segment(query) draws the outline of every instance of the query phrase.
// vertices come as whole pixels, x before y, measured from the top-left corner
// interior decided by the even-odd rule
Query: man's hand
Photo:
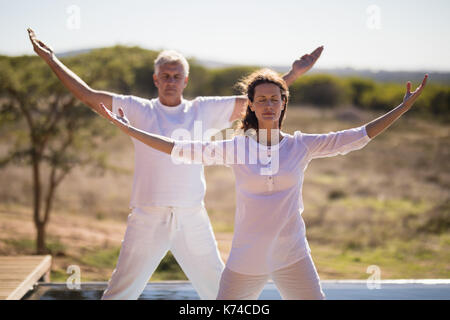
[[[416,100],[420,95],[426,84],[428,76],[428,74],[426,74],[420,86],[413,92],[411,92],[411,82],[409,81],[407,82],[406,87],[406,92],[403,101],[403,105],[405,105],[408,109],[412,107],[412,106]]]
[[[324,48],[322,45],[314,50],[311,54],[307,54],[303,55],[299,60],[295,60],[290,71],[282,76],[288,86],[290,86],[297,78],[301,76],[312,68],[317,61],[321,54]]]
[[[37,39],[34,31],[30,28],[27,29],[29,36],[30,40],[33,46],[34,50],[39,56],[45,60],[50,59],[53,55],[53,49],[49,46],[48,46],[41,41]]]
[[[314,51],[309,54],[307,54],[303,55],[300,59],[294,61],[292,68],[293,73],[298,77],[302,75],[311,69],[314,65],[320,56],[324,48],[325,47],[321,46],[317,48]]]

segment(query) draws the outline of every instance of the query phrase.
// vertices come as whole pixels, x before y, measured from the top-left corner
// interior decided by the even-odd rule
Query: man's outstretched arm
[[[311,54],[307,54],[303,55],[300,59],[294,61],[291,70],[282,76],[288,86],[289,86],[298,78],[304,74],[311,69],[319,58],[324,48],[322,45],[314,50]],[[243,113],[245,113],[247,105],[247,97],[243,95],[237,97],[235,102],[235,106],[232,114],[230,117],[230,122],[241,118]]]
[[[62,63],[54,54],[52,49],[41,41],[37,39],[33,29],[28,28],[29,37],[35,51],[48,65],[68,90],[76,97],[95,111],[98,112],[99,104],[101,101],[110,110],[112,110],[112,99],[115,94],[104,91],[98,91],[91,88],[80,78]]]

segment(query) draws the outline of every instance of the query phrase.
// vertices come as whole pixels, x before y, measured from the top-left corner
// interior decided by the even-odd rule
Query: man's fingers
[[[324,48],[325,47],[321,46],[317,48],[310,54],[314,57],[317,58],[318,58],[322,52]]]
[[[406,85],[406,89],[408,95],[409,94],[411,93],[411,83],[409,80]]]
[[[34,41],[36,38],[36,36],[33,30],[32,29],[28,29],[28,33],[29,33],[30,40]]]

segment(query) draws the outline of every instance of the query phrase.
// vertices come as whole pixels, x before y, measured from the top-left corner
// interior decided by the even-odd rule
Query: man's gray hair
[[[158,74],[160,66],[161,66],[168,63],[178,63],[182,65],[184,70],[185,76],[188,76],[189,72],[189,65],[185,57],[180,53],[176,51],[172,50],[164,50],[159,54],[154,63],[155,67],[155,74]]]

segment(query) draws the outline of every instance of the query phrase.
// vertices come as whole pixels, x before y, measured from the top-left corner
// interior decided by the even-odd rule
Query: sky
[[[152,50],[175,49],[189,57],[226,63],[268,66],[290,66],[295,59],[321,45],[325,48],[316,68],[347,68],[399,71],[450,71],[450,0],[409,1],[403,0],[388,1],[374,0],[311,1],[295,0],[188,0],[179,1],[97,0],[0,0],[0,54],[7,55],[34,54],[26,32],[27,27],[34,28],[39,39],[52,46],[57,53],[89,48],[95,48],[116,45],[135,45]]]

